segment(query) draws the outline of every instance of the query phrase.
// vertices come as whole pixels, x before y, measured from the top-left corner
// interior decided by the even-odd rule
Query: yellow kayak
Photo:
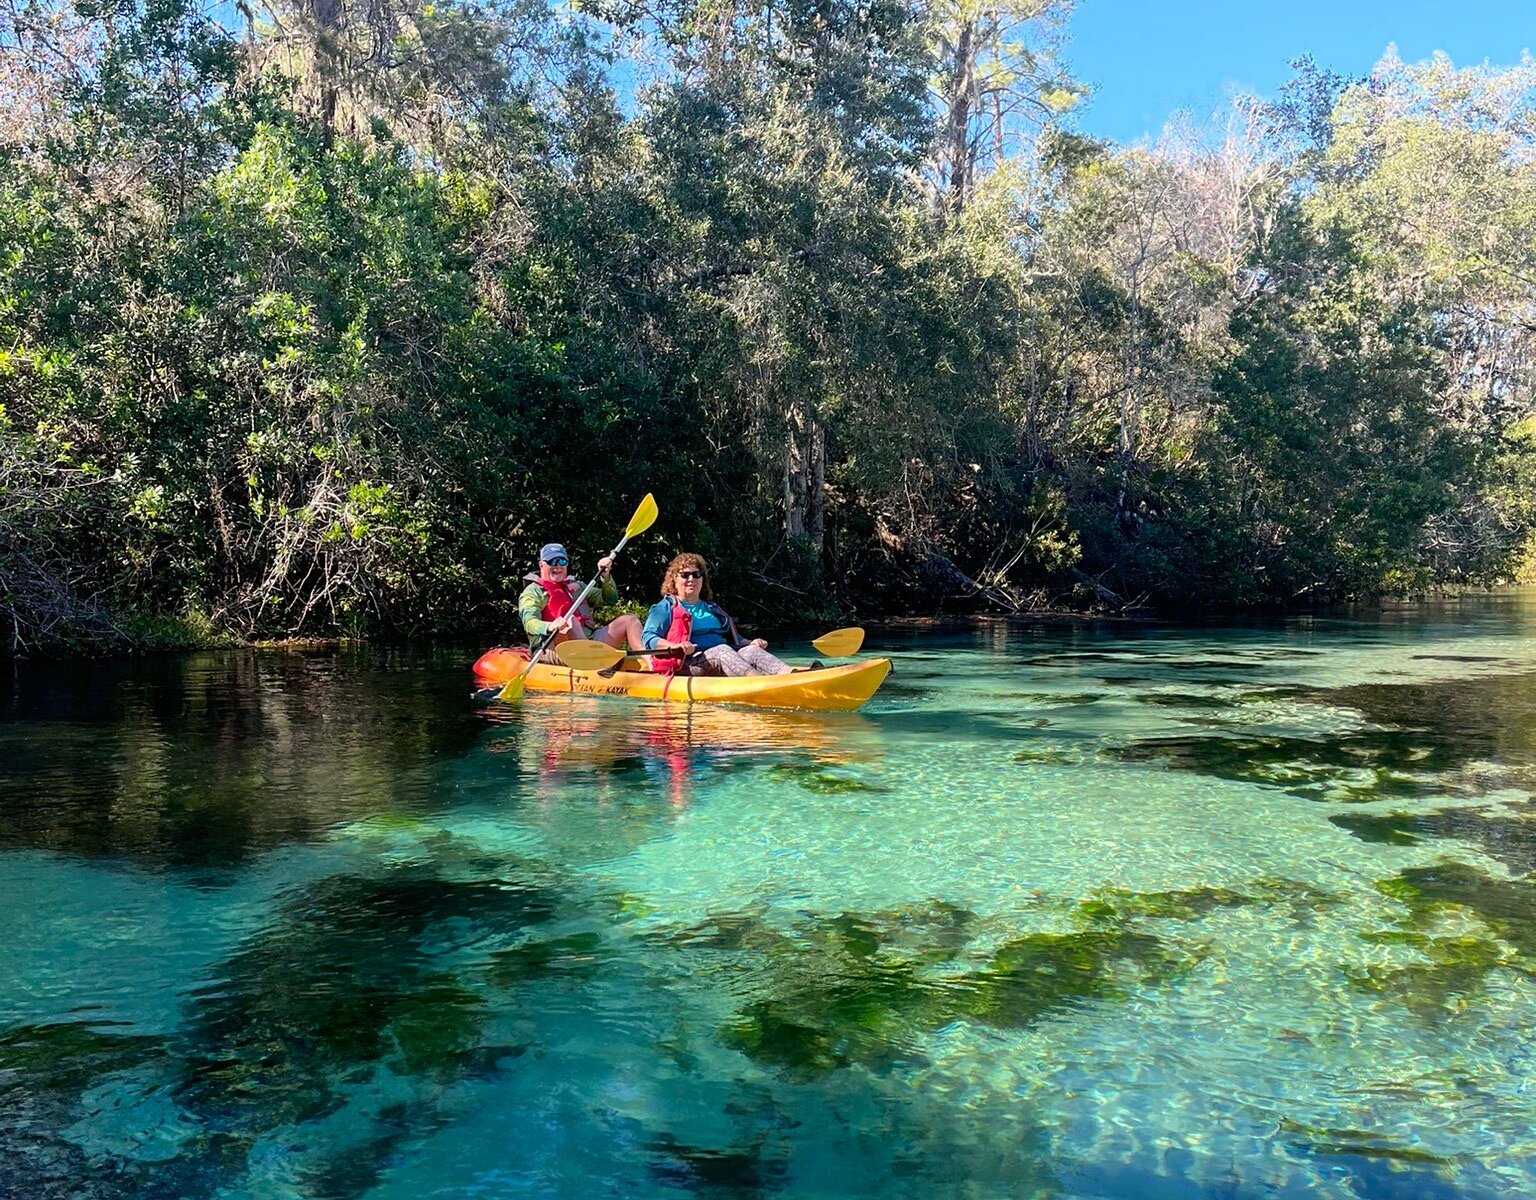
[[[563,666],[536,664],[525,678],[527,690],[598,696],[621,696],[678,703],[719,703],[783,709],[837,712],[854,711],[871,698],[890,672],[890,660],[882,658],[779,675],[730,678],[707,676],[671,675],[647,671],[578,672]],[[503,684],[527,667],[527,657],[513,650],[498,648],[487,652],[473,667],[483,687]]]

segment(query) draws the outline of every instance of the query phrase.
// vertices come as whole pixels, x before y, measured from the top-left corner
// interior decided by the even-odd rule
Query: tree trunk
[[[947,201],[952,209],[959,210],[967,201],[972,169],[972,158],[969,140],[969,132],[974,83],[976,29],[974,21],[967,21],[961,26],[954,50],[954,59],[946,101],[947,118],[945,137],[948,178]]]
[[[784,479],[785,534],[789,537],[804,537],[810,541],[819,559],[824,545],[825,428],[797,403],[786,414],[786,441]]]
[[[342,0],[310,0],[310,13],[315,24],[314,67],[320,86],[319,115],[322,143],[327,150],[332,145],[339,94],[338,85],[341,63],[340,31],[345,19]]]

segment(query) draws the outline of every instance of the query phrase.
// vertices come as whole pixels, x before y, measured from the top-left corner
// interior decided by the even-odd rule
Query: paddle
[[[616,666],[626,658],[647,654],[662,657],[675,657],[682,652],[677,649],[653,651],[630,651],[613,647],[599,641],[573,640],[558,645],[556,653],[563,665],[578,671],[602,671]],[[856,626],[832,631],[813,640],[810,644],[824,657],[847,657],[857,653],[864,639],[864,630]]]
[[[682,655],[681,649],[651,651],[631,651],[610,646],[603,642],[583,639],[574,639],[560,644],[556,649],[556,655],[563,665],[574,670],[586,672],[607,670],[622,662],[624,658],[648,654],[657,657],[678,657]]]
[[[863,644],[865,633],[861,627],[846,627],[831,631],[812,641],[811,645],[823,656],[832,658],[849,657],[857,653]]]
[[[642,533],[654,523],[658,515],[658,508],[652,495],[648,493],[637,507],[616,547],[609,554],[615,559],[629,539]],[[522,697],[526,678],[543,652],[557,634],[553,629],[530,655],[529,664],[522,672],[503,687],[498,698],[507,702],[515,702]],[[601,576],[599,572],[588,582],[571,607],[571,611],[576,610],[598,583]]]

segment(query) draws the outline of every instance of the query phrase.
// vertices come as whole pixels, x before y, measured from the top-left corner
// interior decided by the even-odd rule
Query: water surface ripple
[[[11,674],[0,716],[0,1196],[130,1198],[854,1197],[1158,1200],[1536,1197],[1536,597],[1514,594],[1344,616],[1243,624],[1046,626],[999,622],[873,630],[870,648],[895,658],[893,679],[862,713],[815,717],[532,695],[518,708],[471,706],[466,650],[203,654],[125,664],[27,665]]]

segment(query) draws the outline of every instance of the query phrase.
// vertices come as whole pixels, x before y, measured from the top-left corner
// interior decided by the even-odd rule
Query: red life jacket
[[[574,580],[557,581],[540,579],[535,582],[545,591],[547,599],[540,618],[546,622],[556,620],[571,610],[575,597],[581,589],[574,587]],[[583,618],[579,614],[575,620],[584,624]],[[558,640],[566,640],[562,635]]]
[[[688,640],[691,632],[692,617],[678,600],[671,598],[673,606],[671,620],[664,639],[674,645]],[[652,670],[659,673],[675,674],[682,668],[683,658],[676,656],[658,656],[651,659]]]

